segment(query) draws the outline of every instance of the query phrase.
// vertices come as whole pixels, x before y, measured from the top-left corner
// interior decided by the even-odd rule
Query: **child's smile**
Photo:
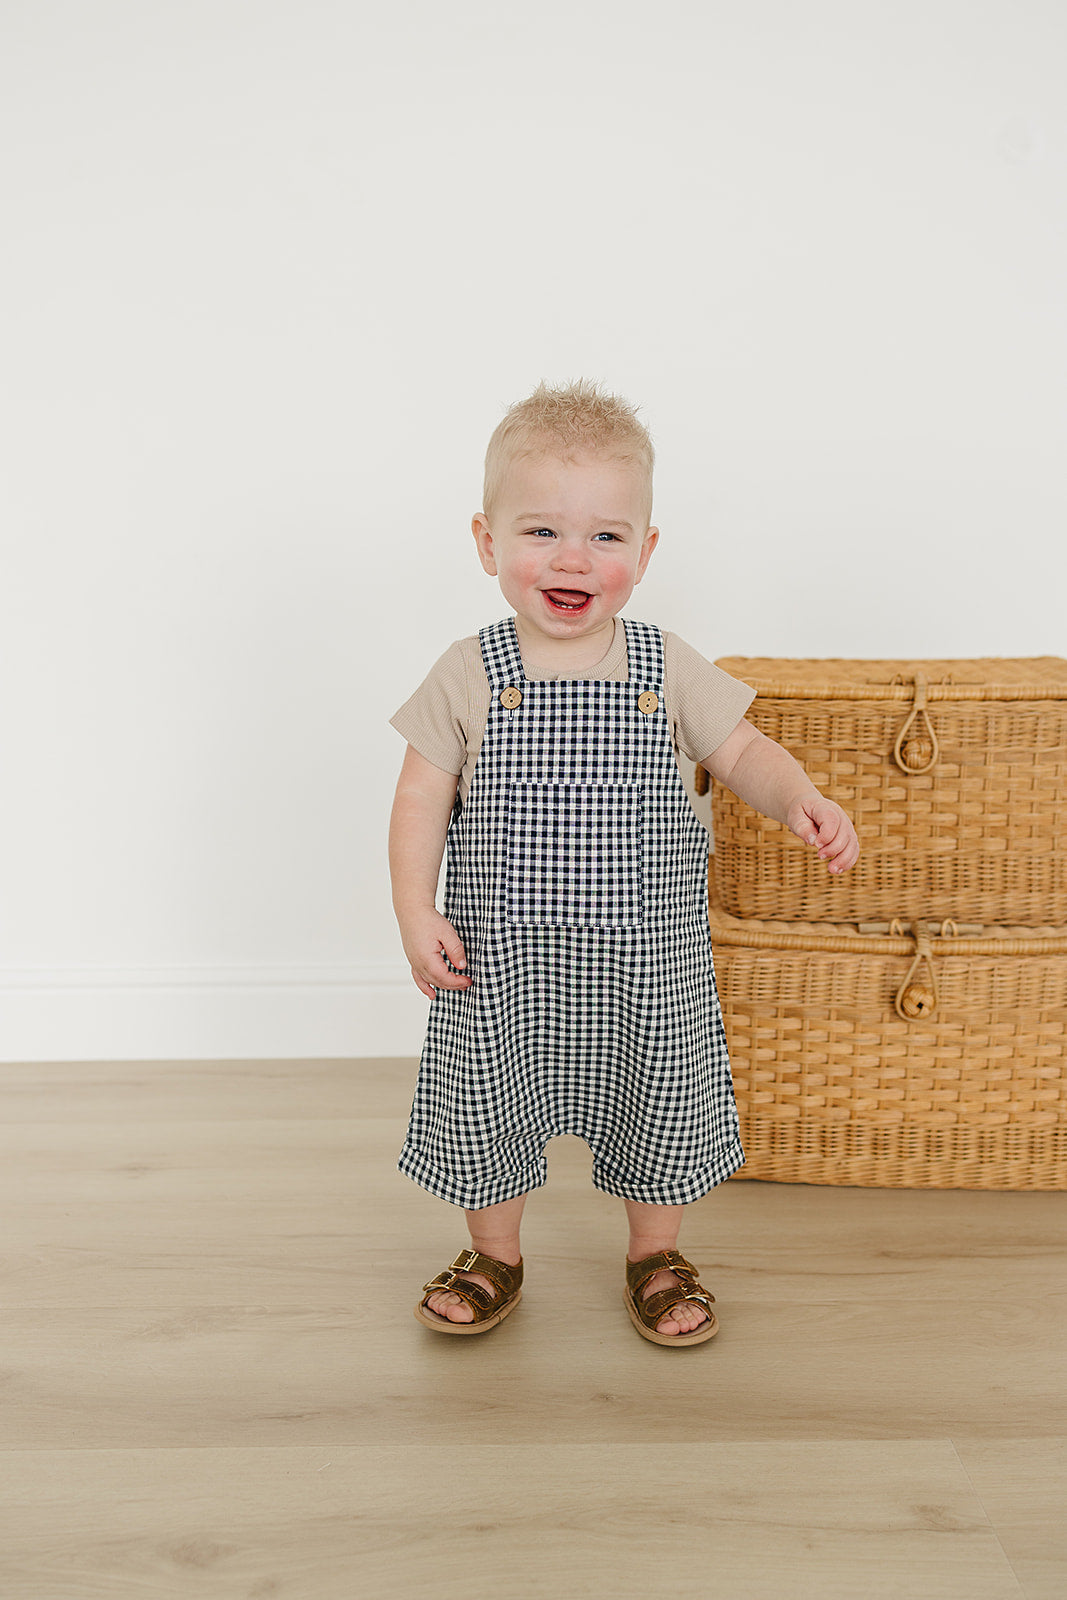
[[[591,595],[584,591],[569,589],[554,589],[544,591],[549,604],[555,609],[566,613],[579,614],[587,609],[591,602]]]
[[[549,454],[521,457],[511,462],[501,500],[490,520],[480,512],[472,525],[484,569],[499,579],[501,590],[516,612],[520,641],[537,665],[555,661],[561,668],[593,665],[610,646],[615,618],[642,577],[659,532],[647,524],[647,482],[640,470],[626,460],[583,452],[565,459]]]

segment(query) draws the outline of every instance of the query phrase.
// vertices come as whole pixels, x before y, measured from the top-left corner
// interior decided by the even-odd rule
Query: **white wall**
[[[660,452],[655,507],[664,538],[631,611],[679,632],[708,654],[1066,654],[1063,449],[1067,408],[1067,13],[1057,0],[697,0],[658,4],[412,0],[392,7],[317,0],[9,0],[0,8],[3,384],[4,877],[0,1054],[7,1059],[404,1054],[418,1051],[426,1005],[408,981],[389,905],[384,829],[402,746],[386,722],[447,643],[506,610],[476,562],[469,532],[486,440],[506,405],[545,379],[596,376],[641,404]]]

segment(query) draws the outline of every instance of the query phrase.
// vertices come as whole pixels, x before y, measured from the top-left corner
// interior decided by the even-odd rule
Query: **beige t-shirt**
[[[454,642],[441,657],[421,685],[389,722],[426,759],[444,771],[458,775],[460,800],[465,801],[486,728],[491,695],[477,634]],[[675,749],[698,763],[713,754],[741,721],[756,692],[714,665],[673,633],[664,632],[664,699]],[[617,618],[612,642],[602,661],[576,678],[629,681],[625,628]],[[566,676],[523,667],[529,681],[552,681]]]

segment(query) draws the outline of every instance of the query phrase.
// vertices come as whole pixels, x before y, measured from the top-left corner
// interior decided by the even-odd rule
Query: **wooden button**
[[[512,710],[518,707],[521,703],[523,698],[522,693],[517,687],[509,686],[503,690],[499,697],[502,705],[508,710]]]
[[[646,691],[639,696],[637,704],[640,711],[648,716],[658,710],[659,700],[655,692],[651,691]]]

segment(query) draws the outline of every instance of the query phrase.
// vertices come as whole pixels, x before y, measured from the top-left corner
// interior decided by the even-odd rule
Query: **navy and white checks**
[[[511,785],[506,895],[507,917],[517,924],[613,928],[638,926],[642,920],[642,792],[639,784],[532,783],[519,781]]]
[[[490,716],[465,805],[457,801],[448,835],[444,910],[463,940],[473,984],[464,991],[439,990],[431,1008],[410,1126],[398,1165],[415,1181],[444,1199],[474,1210],[515,1197],[545,1182],[544,1144],[556,1134],[577,1133],[594,1151],[593,1182],[609,1194],[659,1204],[687,1203],[709,1191],[744,1163],[715,982],[707,914],[707,834],[692,811],[677,767],[663,695],[663,635],[651,625],[625,620],[630,680],[526,681],[513,617],[479,635],[491,692]],[[648,714],[637,701],[651,689],[659,700]],[[508,688],[521,691],[517,706],[500,700]]]

